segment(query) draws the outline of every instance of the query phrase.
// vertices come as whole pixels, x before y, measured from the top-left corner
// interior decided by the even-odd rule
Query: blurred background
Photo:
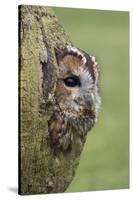
[[[67,190],[67,192],[71,192],[95,190],[114,189],[129,188],[129,113],[129,41],[129,13],[127,12],[79,9],[61,8],[53,8],[60,22],[70,37],[73,44],[87,52],[96,56],[101,68],[101,79],[100,83],[102,100],[102,104],[98,121],[95,126],[88,135],[76,174],[71,184]]]

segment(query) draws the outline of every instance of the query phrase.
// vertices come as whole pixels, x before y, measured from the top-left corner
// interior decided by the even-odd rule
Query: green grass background
[[[101,79],[100,83],[101,87],[102,103],[101,109],[98,121],[96,125],[89,134],[83,151],[81,157],[78,169],[77,168],[76,174],[71,184],[67,190],[67,192],[85,191],[94,190],[113,189],[128,188],[129,184],[129,157],[129,109],[128,111],[129,103],[129,88],[128,84],[129,80],[129,12],[111,11],[90,10],[63,8],[53,8],[60,22],[68,33],[75,46],[80,48],[89,53],[96,55],[101,69]]]

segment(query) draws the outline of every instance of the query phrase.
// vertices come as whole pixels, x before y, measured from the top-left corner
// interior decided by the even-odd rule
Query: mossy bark
[[[64,192],[72,180],[75,173],[76,168],[78,164],[83,145],[81,141],[80,145],[75,142],[75,146],[68,152],[63,151],[60,149],[54,149],[50,144],[47,122],[50,116],[51,111],[50,110],[52,103],[52,98],[56,85],[56,81],[58,74],[58,69],[54,49],[59,47],[63,48],[68,44],[72,44],[69,38],[58,21],[52,9],[45,7],[22,5],[24,6],[19,6],[19,77],[20,81],[19,88],[20,105],[19,107],[20,111],[19,152],[19,194],[53,193]],[[43,70],[47,71],[48,75],[44,75]],[[50,64],[48,69],[48,59]],[[76,135],[75,140],[76,142]]]

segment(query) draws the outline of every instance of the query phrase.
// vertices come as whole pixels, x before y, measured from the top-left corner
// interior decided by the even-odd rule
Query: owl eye
[[[80,81],[79,77],[75,76],[70,76],[72,77],[68,77],[64,79],[64,82],[67,87],[80,87],[81,84]]]

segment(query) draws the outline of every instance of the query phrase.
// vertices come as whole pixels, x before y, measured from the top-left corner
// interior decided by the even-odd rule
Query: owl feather
[[[73,142],[74,134],[78,134],[78,136],[84,138],[87,134],[92,128],[96,122],[99,108],[100,107],[101,99],[99,93],[99,66],[94,56],[90,55],[83,51],[77,48],[68,45],[65,49],[60,50],[56,52],[57,63],[59,67],[59,74],[57,82],[54,96],[55,102],[53,113],[48,123],[49,132],[51,140],[51,144],[57,148],[61,148],[64,150],[70,149]]]

